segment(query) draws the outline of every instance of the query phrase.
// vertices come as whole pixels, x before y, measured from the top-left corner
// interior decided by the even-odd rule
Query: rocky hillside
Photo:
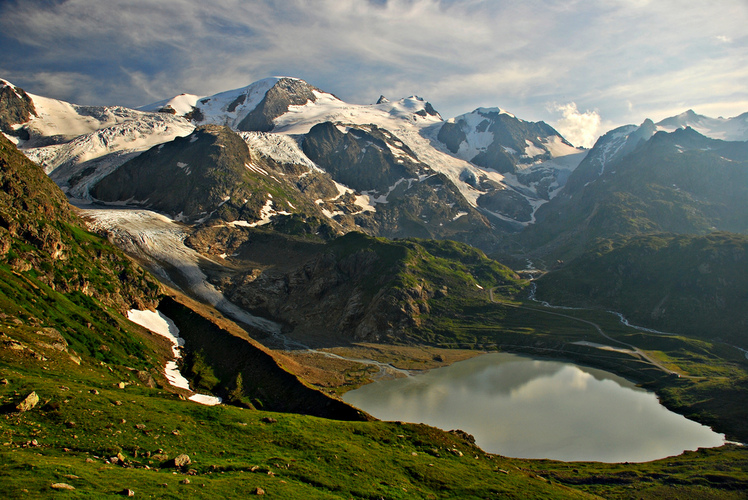
[[[107,202],[128,202],[166,213],[180,220],[191,222],[214,220],[246,225],[269,224],[272,217],[291,216],[291,212],[316,219],[314,227],[319,228],[325,218],[319,207],[309,199],[322,193],[338,195],[337,190],[331,181],[305,167],[279,163],[252,152],[240,136],[227,127],[210,125],[199,128],[191,135],[157,146],[129,161],[96,184],[90,193],[94,198]],[[328,233],[332,231],[330,223],[326,223]]]
[[[647,140],[647,124],[640,128],[623,129],[602,138],[571,177],[563,191],[537,212],[537,223],[527,229],[520,239],[535,255],[566,259],[578,255],[597,238],[609,238],[663,232],[690,234],[705,234],[715,230],[748,233],[748,206],[745,202],[748,191],[748,143],[723,141],[708,138],[689,128],[677,130],[671,133],[659,132]]]
[[[482,297],[490,287],[503,285],[508,295],[519,292],[523,286],[513,272],[467,245],[449,241],[403,240],[390,241],[353,232],[326,244],[262,231],[211,227],[196,231],[186,243],[202,253],[230,253],[233,265],[247,269],[242,272],[216,272],[214,281],[231,301],[258,315],[285,324],[284,332],[303,343],[318,345],[332,345],[354,341],[401,342],[425,341],[424,332],[429,331],[431,309],[445,303]]]
[[[74,293],[100,301],[121,311],[136,307],[149,307],[155,304],[158,288],[155,280],[133,264],[114,248],[85,231],[83,224],[73,212],[65,196],[37,165],[31,162],[4,137],[0,137],[0,260],[15,272],[32,272],[35,278],[55,290],[65,293]]]
[[[707,236],[654,235],[607,242],[584,254],[562,269],[548,273],[537,282],[537,297],[555,304],[598,307],[622,312],[632,323],[668,332],[677,332],[710,339],[727,341],[748,349],[748,311],[744,306],[748,301],[748,236],[728,233],[713,233]]]

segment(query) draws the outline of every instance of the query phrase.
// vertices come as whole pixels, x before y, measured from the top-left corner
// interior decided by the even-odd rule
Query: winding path
[[[676,371],[669,369],[637,347],[631,344],[626,343],[613,338],[604,332],[600,326],[596,323],[569,315],[545,310],[521,305],[498,301],[494,298],[494,290],[498,287],[493,287],[488,290],[489,296],[491,302],[519,309],[523,309],[551,315],[558,316],[584,323],[595,328],[598,333],[604,338],[609,341],[626,347],[632,350],[638,356],[658,369],[670,375],[675,375],[680,377],[693,378],[685,376]]]

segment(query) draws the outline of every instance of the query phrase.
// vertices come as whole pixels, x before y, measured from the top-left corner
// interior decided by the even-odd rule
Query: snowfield
[[[32,138],[28,141],[20,141],[19,146],[28,158],[42,166],[47,174],[72,198],[90,200],[89,189],[97,182],[134,156],[154,146],[171,141],[178,137],[189,135],[196,127],[183,118],[168,114],[143,112],[121,107],[81,106],[29,94],[39,115],[26,123]],[[71,179],[76,179],[75,185],[70,185]]]

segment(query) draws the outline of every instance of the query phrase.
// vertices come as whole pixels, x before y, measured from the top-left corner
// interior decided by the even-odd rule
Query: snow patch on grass
[[[179,330],[172,320],[159,311],[143,310],[132,309],[126,314],[129,320],[149,330],[154,333],[168,338],[172,343],[172,351],[175,359],[166,363],[165,370],[165,375],[167,379],[172,386],[187,390],[191,390],[189,386],[189,381],[183,376],[179,370],[175,360],[181,357],[181,353],[180,348],[184,346],[185,342],[183,338],[179,336]],[[189,397],[189,399],[196,402],[207,405],[215,405],[221,403],[221,398],[209,395],[195,394]]]

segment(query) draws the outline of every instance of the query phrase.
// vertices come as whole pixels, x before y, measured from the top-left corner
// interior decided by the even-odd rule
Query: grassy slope
[[[243,498],[259,486],[277,498],[484,498],[488,496],[582,498],[586,495],[535,479],[532,474],[517,472],[506,478],[495,470],[508,466],[504,459],[487,456],[463,438],[425,426],[375,422],[347,422],[290,414],[276,414],[227,406],[207,407],[183,400],[167,389],[161,369],[170,351],[164,340],[128,322],[117,310],[154,298],[153,280],[102,239],[84,232],[60,193],[37,168],[4,143],[10,162],[3,162],[5,236],[0,267],[0,479],[0,495],[5,498],[50,496],[53,483],[64,482],[76,488],[68,496],[98,498],[130,487],[140,496],[166,497]],[[191,455],[194,476],[173,475],[163,462],[183,452]],[[41,400],[34,408],[21,413],[15,406],[33,391]],[[74,270],[87,286],[65,286]]]
[[[158,338],[130,324],[115,310],[122,305],[105,293],[87,295],[80,289],[54,290],[48,274],[18,266],[18,247],[24,252],[21,258],[48,262],[37,246],[13,240],[0,267],[0,335],[0,463],[0,489],[5,498],[50,496],[52,483],[65,482],[76,487],[68,496],[98,498],[130,487],[138,496],[243,498],[259,486],[276,498],[467,498],[506,497],[581,498],[586,494],[558,483],[613,497],[655,491],[685,498],[735,498],[745,487],[745,451],[728,449],[679,457],[675,466],[667,462],[625,466],[528,462],[488,456],[458,436],[420,425],[374,422],[345,422],[291,414],[276,414],[230,407],[206,407],[182,400],[162,388],[148,388],[141,377],[149,374],[164,387],[160,369],[169,348]],[[433,313],[430,322],[454,329],[456,338],[469,344],[519,342],[521,348],[553,350],[571,339],[596,335],[574,321],[504,304],[490,304],[484,299],[453,305],[444,300],[443,310],[460,313],[454,319]],[[167,458],[186,452],[192,457],[193,476],[185,476],[160,467]],[[675,364],[689,360],[693,369],[707,370],[709,364],[654,342]],[[42,400],[33,410],[19,414],[14,406],[33,390]],[[79,238],[90,239],[88,250],[119,255],[102,241],[80,231]],[[429,266],[434,278],[448,271],[443,261],[416,258],[415,263]],[[569,476],[567,468],[574,467],[593,480],[581,482]],[[639,335],[622,327],[614,332],[612,319],[604,327],[617,335]],[[50,341],[51,328],[56,329],[68,345]],[[688,473],[698,466],[705,470],[695,481]],[[620,479],[645,476],[645,485]],[[107,458],[120,453],[125,466]],[[445,254],[455,250],[443,248],[428,253]],[[138,285],[150,290],[147,277]],[[100,260],[97,271],[107,271]]]
[[[373,422],[346,422],[292,414],[278,414],[226,406],[207,407],[179,399],[177,395],[160,388],[148,388],[139,380],[137,370],[147,370],[163,362],[167,347],[114,312],[107,317],[120,323],[116,329],[101,333],[96,318],[85,334],[93,345],[105,338],[110,348],[105,362],[79,347],[76,358],[49,345],[46,337],[37,333],[42,325],[65,320],[56,314],[17,321],[15,303],[28,312],[35,302],[48,302],[44,288],[35,280],[9,272],[4,276],[2,334],[0,358],[0,430],[0,490],[5,498],[50,496],[52,483],[65,482],[77,488],[71,496],[96,498],[128,488],[136,491],[138,496],[214,498],[243,498],[257,486],[276,498],[483,498],[494,495],[505,497],[582,498],[577,492],[541,481],[514,469],[509,477],[496,471],[510,467],[506,459],[488,456],[457,436],[422,425]],[[171,469],[160,468],[166,460],[184,452],[191,456],[195,476],[173,475]],[[73,315],[89,315],[86,309],[53,292],[59,307]],[[42,401],[29,412],[18,413],[14,406],[33,390]],[[121,453],[126,465],[111,463],[111,457]],[[157,382],[164,384],[163,377],[154,372]],[[262,422],[267,416],[278,422]]]

